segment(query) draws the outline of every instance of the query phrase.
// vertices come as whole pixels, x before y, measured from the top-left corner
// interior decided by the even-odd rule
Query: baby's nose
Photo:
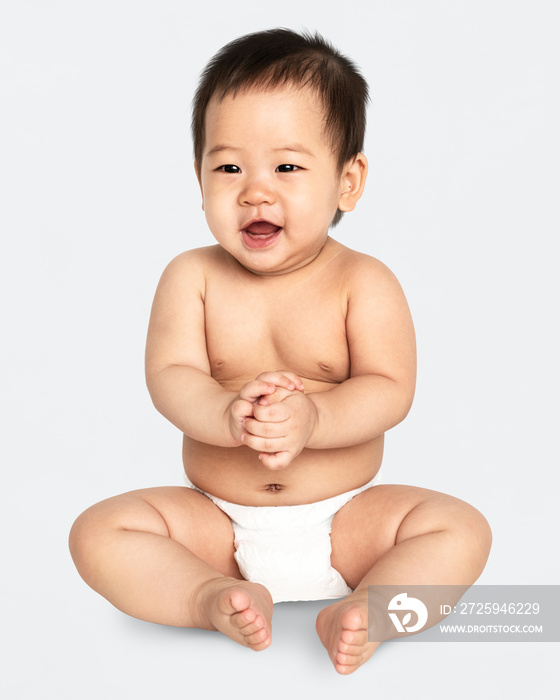
[[[241,193],[240,197],[242,205],[253,205],[253,206],[265,203],[271,204],[275,198],[274,190],[269,180],[263,177],[258,178],[252,178],[247,181]]]

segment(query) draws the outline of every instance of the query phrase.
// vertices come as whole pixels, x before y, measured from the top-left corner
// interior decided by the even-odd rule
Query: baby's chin
[[[264,257],[257,260],[254,259],[250,260],[236,258],[240,265],[253,274],[262,277],[279,277],[291,274],[303,269],[312,264],[319,255],[320,251],[318,253],[303,259],[297,259],[291,258],[280,263],[271,261],[266,261]]]

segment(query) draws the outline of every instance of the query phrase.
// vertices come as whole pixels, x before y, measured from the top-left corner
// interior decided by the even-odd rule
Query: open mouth
[[[262,248],[267,247],[273,243],[278,237],[283,228],[265,220],[257,220],[249,223],[242,231],[244,243],[251,248]]]

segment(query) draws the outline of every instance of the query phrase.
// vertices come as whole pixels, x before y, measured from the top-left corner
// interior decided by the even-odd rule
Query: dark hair
[[[203,72],[193,101],[192,128],[195,161],[201,164],[204,146],[206,110],[213,95],[221,100],[229,93],[249,88],[267,89],[287,85],[308,86],[316,91],[323,104],[325,115],[325,133],[335,150],[339,170],[362,150],[365,133],[368,85],[354,64],[318,34],[298,33],[288,29],[279,28],[245,35],[227,44],[212,58]],[[332,223],[337,224],[343,214],[338,210]]]

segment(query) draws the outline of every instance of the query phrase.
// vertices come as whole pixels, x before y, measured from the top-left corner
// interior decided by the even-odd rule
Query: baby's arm
[[[242,445],[243,419],[252,413],[253,403],[262,396],[275,393],[277,385],[286,389],[299,388],[300,380],[294,375],[279,372],[265,373],[243,386],[240,392],[227,391],[211,377],[206,347],[204,312],[204,294],[205,290],[204,267],[201,251],[190,251],[175,258],[164,271],[155,296],[149,326],[146,350],[146,378],[149,391],[156,408],[182,432],[199,441],[218,446],[230,447]]]
[[[203,302],[205,290],[205,281],[202,262],[198,251],[191,251],[180,255],[167,266],[158,285],[151,312],[146,348],[146,381],[154,405],[167,419],[183,432],[203,442],[224,446],[232,446],[236,444],[228,425],[227,408],[236,395],[232,392],[226,392],[210,375],[210,367],[206,351]]]
[[[408,305],[401,287],[393,274],[380,262],[371,258],[364,258],[353,273],[349,298],[346,327],[351,366],[349,379],[329,391],[309,395],[317,411],[317,425],[307,447],[320,449],[355,445],[376,438],[403,420],[409,412],[414,394],[416,378],[416,347],[414,329]]]
[[[270,456],[260,455],[268,468],[281,468],[287,466],[304,447],[322,449],[346,447],[374,439],[404,419],[411,405],[414,392],[416,365],[414,332],[409,310],[402,289],[390,271],[375,259],[362,258],[353,273],[348,305],[347,332],[351,363],[350,379],[327,391],[303,395],[296,393],[287,397],[279,404],[255,408],[254,418],[244,421],[249,434],[244,440],[247,445]]]

